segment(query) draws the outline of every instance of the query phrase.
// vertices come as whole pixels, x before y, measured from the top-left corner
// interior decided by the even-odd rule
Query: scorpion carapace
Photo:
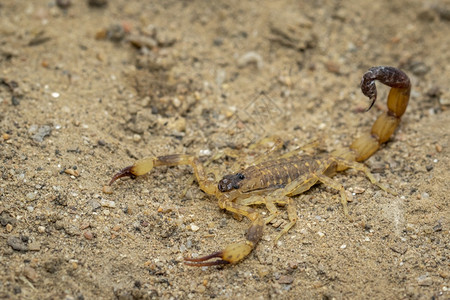
[[[195,156],[180,154],[145,158],[138,161],[114,175],[109,184],[122,177],[134,177],[146,174],[156,166],[166,166],[190,165],[193,169],[200,188],[206,193],[217,197],[219,207],[240,216],[246,216],[251,223],[246,233],[244,241],[229,245],[221,251],[199,258],[185,258],[185,264],[192,266],[208,266],[237,263],[250,254],[262,237],[264,225],[274,219],[278,214],[277,204],[286,206],[289,221],[277,236],[275,242],[294,225],[297,219],[297,214],[292,197],[308,190],[317,183],[321,183],[339,191],[344,214],[347,218],[351,219],[348,212],[346,191],[342,185],[330,178],[337,172],[350,168],[363,172],[371,182],[387,192],[394,193],[378,183],[366,166],[360,163],[377,151],[380,146],[388,140],[398,126],[401,117],[405,111],[409,100],[411,85],[408,76],[397,68],[380,66],[371,68],[363,76],[361,83],[361,90],[371,101],[370,109],[376,100],[377,93],[375,84],[376,80],[390,87],[387,103],[388,110],[378,117],[369,133],[365,134],[358,138],[347,148],[335,151],[327,155],[314,156],[294,151],[287,153],[276,159],[269,159],[273,151],[280,148],[282,144],[278,138],[265,138],[264,142],[273,141],[273,149],[261,157],[252,165],[232,175],[226,175],[218,184],[207,177],[204,167]],[[263,219],[262,214],[250,206],[263,203],[269,211],[269,216]]]

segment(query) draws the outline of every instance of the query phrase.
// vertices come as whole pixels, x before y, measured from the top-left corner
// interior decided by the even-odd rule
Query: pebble
[[[190,226],[192,231],[195,232],[199,230],[199,226],[195,225],[196,224],[191,224]]]
[[[26,194],[26,198],[30,201],[31,201],[35,200],[37,195],[36,192],[30,192]]]
[[[157,41],[154,39],[150,37],[142,36],[138,36],[134,35],[129,37],[128,40],[133,46],[140,49],[140,48],[145,47],[148,49],[152,49],[156,47],[157,47]]]
[[[422,275],[417,278],[418,285],[423,286],[431,286],[432,284],[433,283],[431,278],[426,275]]]
[[[139,134],[134,134],[133,136],[133,140],[134,142],[138,142],[141,141],[142,138],[141,137]]]
[[[103,7],[107,5],[108,1],[109,0],[88,0],[88,5],[92,7]]]
[[[8,223],[7,225],[6,223],[6,230],[7,232],[11,232],[13,230],[13,226],[12,225]]]
[[[34,133],[34,136],[33,134],[32,139],[36,142],[42,142],[44,139],[44,137],[49,136],[51,133],[51,127],[47,125],[45,125],[38,127],[38,125],[31,125],[29,129],[29,133]]]
[[[281,275],[278,281],[278,283],[283,284],[292,284],[294,280],[295,279],[291,276],[286,275],[282,275],[282,277]]]
[[[440,144],[436,144],[435,147],[437,152],[440,153],[442,150],[443,149],[441,145]]]
[[[103,207],[115,208],[116,206],[115,202],[110,200],[105,199],[101,199],[100,201],[100,205]]]
[[[38,226],[38,232],[41,233],[45,233],[46,228],[43,226]]]
[[[113,190],[111,186],[107,185],[105,185],[104,187],[103,185],[102,191],[103,193],[108,194],[112,194],[113,192]]]
[[[5,132],[2,136],[3,140],[5,140],[5,141],[10,139],[10,135],[6,133]]]
[[[72,4],[71,0],[56,0],[56,3],[58,7],[62,9],[66,9],[72,5]]]
[[[94,237],[93,233],[90,231],[85,231],[83,234],[83,237],[84,235],[85,239],[90,240],[92,240]]]
[[[9,236],[7,239],[7,244],[12,247],[12,249],[16,250],[17,251],[29,251],[28,246],[26,242],[24,242],[22,238],[18,236]]]
[[[75,170],[71,168],[67,168],[69,169],[65,169],[64,172],[65,173],[75,177],[79,177],[79,175],[80,175],[78,170]]]
[[[38,275],[35,269],[29,266],[26,266],[23,270],[23,272],[24,276],[32,282],[36,282],[38,277]]]
[[[360,187],[354,187],[353,189],[353,193],[356,194],[361,194],[365,192],[365,189]]]

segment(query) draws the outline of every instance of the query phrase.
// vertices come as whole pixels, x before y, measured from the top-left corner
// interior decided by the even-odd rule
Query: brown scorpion
[[[155,167],[165,166],[189,165],[193,168],[195,176],[200,188],[207,194],[217,196],[219,207],[240,216],[245,216],[250,220],[251,224],[246,233],[244,241],[231,244],[227,246],[221,251],[199,258],[185,258],[185,264],[192,266],[208,266],[237,263],[249,255],[262,237],[264,225],[277,215],[276,205],[286,205],[289,222],[281,231],[276,240],[287,232],[296,223],[297,215],[292,197],[300,194],[308,190],[317,183],[321,183],[339,191],[344,213],[350,219],[347,206],[347,196],[343,186],[331,178],[336,173],[351,168],[364,172],[371,182],[387,192],[394,193],[386,188],[377,181],[365,165],[360,163],[368,158],[376,152],[382,143],[387,142],[398,126],[408,104],[411,87],[410,80],[406,74],[397,68],[384,66],[370,68],[363,76],[361,83],[361,90],[371,101],[370,109],[376,101],[377,93],[375,82],[377,80],[391,88],[387,100],[388,111],[380,115],[373,125],[371,131],[358,138],[347,148],[335,151],[326,155],[313,156],[295,151],[283,155],[279,158],[256,163],[234,174],[224,176],[218,184],[208,177],[204,167],[197,157],[189,155],[181,154],[144,158],[125,168],[113,176],[109,185],[122,177],[134,177],[146,174]],[[261,214],[250,206],[255,204],[264,204],[271,214],[264,220]]]

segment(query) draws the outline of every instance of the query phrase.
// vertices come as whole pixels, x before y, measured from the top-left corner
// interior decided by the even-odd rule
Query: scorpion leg
[[[366,176],[371,182],[373,184],[377,186],[384,191],[393,195],[397,195],[398,194],[394,191],[381,184],[373,175],[368,168],[364,164],[339,158],[332,158],[340,165],[338,166],[343,166],[346,168],[350,168],[359,171],[363,172]]]
[[[297,221],[297,213],[295,204],[293,199],[289,197],[285,197],[284,196],[285,200],[279,200],[275,202],[278,204],[284,204],[287,206],[287,210],[289,222],[290,223],[286,224],[277,236],[274,241],[275,245],[281,237],[285,234],[294,226]]]
[[[223,209],[237,214],[246,216],[252,222],[246,233],[246,240],[242,242],[234,243],[227,246],[224,250],[199,258],[185,258],[185,264],[191,266],[211,266],[227,264],[236,264],[250,254],[260,240],[263,234],[264,222],[262,216],[253,209],[227,200],[219,199],[219,206]],[[218,258],[218,260],[209,261],[214,258]]]
[[[315,174],[314,176],[323,184],[332,188],[339,191],[340,193],[342,207],[343,205],[344,215],[351,221],[353,221],[352,217],[350,217],[348,210],[348,205],[347,207],[348,200],[344,187],[339,183],[335,181],[331,178],[325,175],[321,174]]]
[[[190,165],[193,169],[200,188],[206,193],[212,195],[216,195],[217,187],[214,181],[208,179],[202,164],[200,162],[197,157],[183,154],[176,154],[174,155],[169,155],[165,156],[144,158],[137,161],[131,166],[126,167],[113,176],[113,177],[109,183],[110,186],[118,179],[124,177],[130,177],[134,178],[145,174],[151,171],[154,167],[163,166],[167,166]]]
[[[275,218],[279,215],[279,212],[271,198],[272,197],[266,197],[258,195],[253,195],[249,197],[241,200],[237,200],[239,204],[247,206],[254,205],[258,205],[262,204],[266,206],[270,213],[268,217],[264,219],[265,224],[269,223]]]

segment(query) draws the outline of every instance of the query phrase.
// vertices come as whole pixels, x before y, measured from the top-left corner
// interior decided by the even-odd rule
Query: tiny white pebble
[[[319,232],[316,233],[321,237],[323,237],[325,234],[319,231]]]
[[[195,232],[199,230],[199,227],[197,225],[193,224],[191,224],[191,230]]]
[[[43,226],[38,226],[38,232],[43,233],[44,233],[46,228]]]
[[[207,149],[203,149],[199,151],[199,155],[202,156],[207,156],[211,155],[212,151],[211,153],[211,150]]]
[[[61,95],[57,92],[52,92],[51,95],[53,98],[57,98]]]
[[[434,159],[433,162],[436,163],[438,162],[438,159]]]
[[[115,202],[110,200],[102,199],[100,201],[100,205],[103,207],[115,208],[116,206]]]
[[[346,244],[342,244],[340,247],[341,249],[345,249],[347,247]]]
[[[365,237],[364,241],[365,240],[367,242],[371,241],[370,240],[370,238],[369,237]]]
[[[318,129],[322,129],[326,128],[326,124],[325,123],[321,123],[320,125],[319,123]]]
[[[139,142],[141,140],[141,136],[138,134],[134,134],[133,137],[133,141],[135,142]]]

